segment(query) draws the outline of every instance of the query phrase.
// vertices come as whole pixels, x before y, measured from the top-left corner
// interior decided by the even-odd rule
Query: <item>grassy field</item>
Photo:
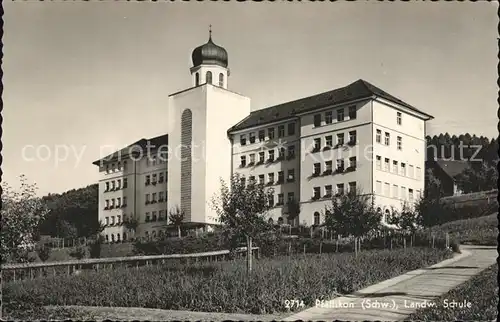
[[[461,244],[489,245],[492,246],[497,245],[498,229],[498,225],[497,214],[492,214],[492,215],[475,218],[453,221],[437,226],[431,227],[430,231],[441,233],[446,232],[450,233],[451,238],[459,240]]]
[[[433,308],[420,309],[416,312],[407,318],[407,320],[436,321],[489,321],[496,320],[498,312],[498,286],[497,282],[498,264],[495,264],[470,280],[440,297],[440,299],[436,300],[437,306]],[[459,308],[444,307],[445,300],[449,302],[454,301],[461,303],[465,301],[470,303],[470,308]]]
[[[203,263],[187,266],[171,262],[164,265],[153,266],[136,269],[117,269],[97,272],[87,272],[78,276],[64,276],[5,283],[3,288],[4,314],[16,318],[15,314],[25,306],[66,305],[158,308],[162,309],[236,313],[267,314],[289,311],[284,300],[297,299],[303,301],[306,307],[313,305],[315,300],[329,299],[338,294],[347,294],[414,269],[429,266],[452,256],[450,251],[415,247],[406,249],[365,251],[356,256],[351,253],[312,255],[305,255],[258,260],[250,277],[246,275],[245,262],[241,260],[215,263]]]

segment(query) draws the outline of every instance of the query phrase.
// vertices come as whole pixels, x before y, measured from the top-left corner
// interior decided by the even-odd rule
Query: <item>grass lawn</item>
[[[497,214],[492,214],[492,215],[468,219],[452,221],[438,226],[431,227],[429,231],[438,232],[449,232],[451,238],[459,240],[461,244],[487,245],[492,246],[497,245],[497,238],[499,233],[498,228],[498,223]]]
[[[312,306],[316,299],[323,300],[329,299],[338,294],[348,294],[368,286],[416,269],[429,266],[452,256],[451,251],[416,247],[404,249],[363,251],[357,257],[351,253],[345,253],[314,255],[302,255],[256,260],[252,275],[247,278],[245,262],[241,260],[215,263],[200,263],[188,266],[172,262],[161,265],[131,269],[119,268],[98,272],[90,271],[77,276],[61,276],[40,278],[32,280],[5,283],[3,289],[4,313],[14,318],[23,305],[29,307],[51,305],[63,306],[67,305],[156,308],[160,309],[255,314],[269,314],[287,312],[285,300],[298,300],[304,302],[305,307]]]
[[[433,301],[438,305],[433,308],[420,309],[406,319],[408,320],[435,321],[489,321],[496,320],[498,312],[498,283],[497,285],[498,263],[490,267],[468,281],[440,297],[437,301]],[[445,307],[444,300],[448,300],[448,303],[455,301],[461,303],[465,301],[470,303],[470,308],[457,308]]]

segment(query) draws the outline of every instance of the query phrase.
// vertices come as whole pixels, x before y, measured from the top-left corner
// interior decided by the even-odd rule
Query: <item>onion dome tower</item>
[[[209,31],[209,37],[208,42],[194,49],[191,56],[193,65],[190,70],[193,80],[193,86],[199,86],[205,84],[209,84],[227,89],[227,77],[229,76],[228,61],[228,55],[226,50],[222,47],[214,43],[212,37],[211,25]]]

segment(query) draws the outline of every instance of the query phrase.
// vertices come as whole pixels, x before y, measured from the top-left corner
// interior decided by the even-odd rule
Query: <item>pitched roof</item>
[[[360,79],[347,86],[304,98],[288,102],[262,109],[254,111],[247,117],[229,129],[228,132],[239,130],[276,121],[294,117],[296,114],[335,104],[345,103],[350,101],[377,96],[401,105],[426,116],[432,119],[432,116],[426,113],[421,111],[364,80]]]
[[[451,160],[443,160],[439,159],[435,161],[443,171],[451,178],[453,178],[464,171],[465,169],[469,168],[469,165],[467,161],[463,161],[457,160],[459,161]]]
[[[161,146],[168,145],[168,134],[164,134],[159,136],[148,139],[143,138],[129,145],[124,148],[113,153],[105,157],[100,159],[93,162],[94,165],[99,165],[103,161],[109,162],[116,161],[120,158],[122,159],[130,155],[136,155],[142,152],[143,156],[146,153],[148,144],[153,150]]]

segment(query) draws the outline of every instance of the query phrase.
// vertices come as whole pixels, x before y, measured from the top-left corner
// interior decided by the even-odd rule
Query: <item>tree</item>
[[[40,221],[44,219],[48,211],[39,198],[35,197],[37,188],[35,184],[28,184],[24,175],[21,175],[20,179],[21,183],[20,188],[20,192],[15,192],[7,183],[2,183],[2,192],[1,225],[1,239],[0,246],[2,261],[11,260],[18,260],[19,256],[22,252],[22,248],[33,244],[33,238]]]
[[[290,227],[290,231],[291,229],[291,224],[295,219],[299,217],[301,210],[301,206],[298,200],[294,198],[294,199],[288,201],[287,206],[287,220],[289,221]]]
[[[381,219],[381,214],[375,210],[369,197],[369,196],[361,194],[361,193],[358,189],[357,191],[339,195],[333,197],[331,207],[325,206],[325,226],[342,235],[352,235],[358,237],[362,236],[379,227]]]
[[[77,237],[78,236],[78,232],[76,227],[71,223],[65,220],[62,220],[57,222],[57,236],[61,238],[73,239]]]
[[[181,225],[183,222],[185,217],[185,213],[183,209],[182,211],[179,206],[175,207],[169,211],[169,219],[171,223],[177,227],[178,231],[178,236],[180,239],[181,235]]]
[[[427,197],[422,198],[415,204],[416,220],[418,225],[426,227],[430,227],[444,222],[444,214],[446,213],[446,209],[445,205],[440,198],[435,198],[427,196]]]
[[[135,235],[137,228],[139,224],[138,220],[135,218],[130,218],[132,219],[128,219],[123,223],[125,224],[125,228],[129,231],[133,231]]]
[[[498,173],[495,167],[485,162],[476,162],[466,169],[460,174],[456,176],[457,187],[465,193],[467,193],[491,190],[497,188]]]
[[[265,189],[263,185],[250,182],[246,186],[239,174],[234,174],[227,185],[222,179],[221,184],[220,194],[214,197],[211,204],[219,217],[214,218],[223,225],[224,235],[234,241],[242,237],[246,239],[247,255],[247,271],[249,275],[252,270],[252,240],[260,236],[271,228],[266,219],[270,207],[270,201],[274,190],[271,188]]]
[[[444,192],[443,187],[441,182],[434,174],[432,170],[433,169],[427,169],[425,175],[425,195],[431,198],[439,198],[443,196]]]
[[[404,203],[401,211],[392,211],[393,215],[389,218],[389,223],[395,225],[405,233],[412,233],[416,231],[418,226],[417,225],[417,217],[414,211],[409,207],[407,203]]]

